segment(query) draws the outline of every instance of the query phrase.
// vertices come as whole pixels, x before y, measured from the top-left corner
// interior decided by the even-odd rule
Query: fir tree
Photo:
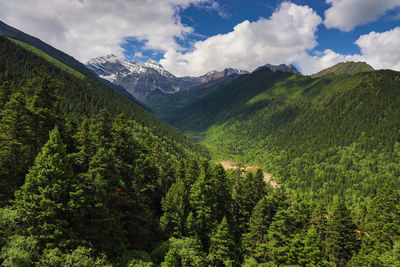
[[[348,260],[350,260],[353,255],[358,249],[359,245],[359,241],[357,238],[357,226],[353,222],[350,212],[347,208],[343,200],[339,200],[336,204],[333,212],[329,221],[327,235],[327,248],[331,261],[335,262],[339,266],[345,266]]]
[[[16,93],[11,96],[10,101],[6,104],[4,108],[0,113],[0,183],[2,190],[0,193],[0,200],[5,202],[11,198],[14,191],[23,184],[25,173],[32,163],[35,156],[35,147],[32,135],[32,118],[31,113],[27,110],[24,98],[21,93]]]
[[[243,235],[243,242],[248,256],[253,257],[262,262],[265,252],[265,244],[267,241],[267,236],[269,227],[274,217],[278,207],[274,204],[274,199],[263,197],[255,207],[251,216],[249,224],[249,231]]]
[[[43,68],[36,68],[34,71],[35,77],[28,81],[24,90],[29,96],[30,94],[28,105],[34,115],[35,119],[34,129],[35,133],[35,138],[37,142],[37,150],[46,142],[48,132],[53,129],[56,123],[61,121],[58,98],[55,92],[59,89],[60,85],[57,81],[51,78],[50,75],[45,72]]]
[[[57,127],[50,134],[50,138],[36,158],[34,166],[32,167],[26,177],[26,181],[19,191],[16,192],[16,198],[14,206],[21,216],[22,221],[26,227],[28,234],[37,236],[42,246],[46,245],[51,246],[71,238],[72,235],[70,227],[70,221],[76,219],[76,210],[77,204],[71,195],[75,194],[79,194],[79,186],[73,176],[71,163],[69,161],[66,152],[65,146],[61,140],[60,134]]]
[[[91,158],[95,153],[91,138],[90,125],[88,120],[84,119],[74,137],[78,145],[78,152],[73,154],[72,158],[74,169],[76,173],[82,173],[87,172],[89,166],[89,162]]]
[[[248,226],[248,222],[251,216],[251,213],[261,198],[266,197],[266,184],[259,175],[255,176],[252,172],[248,172],[245,177],[239,178],[234,186],[233,193],[233,214],[235,214],[235,222],[237,226],[237,237],[241,237],[242,234],[247,230]]]
[[[106,148],[110,148],[112,139],[111,131],[112,127],[112,120],[110,114],[106,109],[101,109],[95,118],[94,122],[91,129],[92,143],[93,147],[97,148],[97,149],[101,147]]]
[[[165,197],[162,201],[162,206],[163,214],[160,220],[161,226],[166,233],[170,233],[175,237],[182,237],[185,232],[185,227],[189,206],[189,195],[184,183],[181,177],[177,177],[176,182],[169,188],[168,192]]]
[[[207,259],[210,265],[215,266],[237,266],[236,257],[237,253],[235,248],[235,244],[233,240],[229,229],[229,225],[227,221],[226,217],[224,217],[221,222],[216,231],[211,237],[210,242],[211,243]]]
[[[84,192],[83,196],[85,200],[81,210],[82,217],[79,222],[81,230],[81,234],[87,240],[103,251],[107,251],[109,255],[116,256],[124,247],[125,232],[123,228],[123,223],[121,220],[122,215],[119,209],[119,203],[123,202],[124,194],[121,189],[121,185],[116,168],[115,157],[112,151],[100,148],[90,162],[88,173],[84,177],[83,186]]]
[[[229,218],[233,217],[231,214],[232,198],[231,187],[228,180],[226,173],[221,164],[214,165],[212,177],[215,181],[216,203],[217,203],[216,210],[216,220],[221,221],[225,216]]]
[[[209,174],[211,173],[209,163],[205,161],[202,166],[202,172],[196,182],[193,186],[191,190],[190,199],[190,204],[197,223],[197,227],[198,233],[204,247],[208,248],[208,236],[216,223],[216,209],[217,205],[216,201],[215,182],[214,178]]]
[[[189,238],[187,237],[182,239],[170,238],[169,242],[170,244],[170,248],[166,255],[164,260],[161,264],[162,267],[168,267],[172,266],[176,267],[183,266],[193,267],[197,266],[201,267],[206,265],[204,252],[202,250],[201,242],[195,238]]]

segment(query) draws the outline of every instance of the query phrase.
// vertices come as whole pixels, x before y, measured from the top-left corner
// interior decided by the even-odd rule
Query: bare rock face
[[[202,81],[204,83],[210,82],[211,81],[216,80],[230,76],[236,76],[250,73],[246,71],[229,68],[227,68],[222,71],[211,71],[204,75],[199,77]]]
[[[274,72],[280,71],[285,72],[287,72],[295,74],[301,75],[301,74],[294,65],[288,65],[284,64],[276,65],[266,64],[266,65],[258,67],[255,71],[256,71],[262,68],[266,68]]]

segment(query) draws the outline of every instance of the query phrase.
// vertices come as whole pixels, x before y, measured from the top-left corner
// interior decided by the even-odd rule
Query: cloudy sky
[[[294,0],[290,1],[272,0],[0,0],[0,20],[27,33],[35,36],[78,59],[84,63],[91,58],[113,53],[121,57],[138,61],[145,61],[151,58],[157,60],[168,70],[178,76],[190,75],[194,76],[201,75],[211,70],[220,70],[231,67],[250,71],[263,64],[293,63],[305,74],[311,74],[342,61],[365,61],[377,69],[387,68],[400,71],[400,0]]]

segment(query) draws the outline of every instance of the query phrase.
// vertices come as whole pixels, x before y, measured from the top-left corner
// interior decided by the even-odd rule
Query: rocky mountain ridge
[[[122,59],[113,54],[105,56],[92,59],[87,62],[86,66],[100,77],[124,88],[137,99],[141,100],[151,93],[156,91],[165,94],[172,94],[190,89],[209,82],[218,83],[218,80],[225,81],[228,76],[233,80],[242,75],[250,73],[246,71],[229,68],[219,71],[211,71],[202,76],[194,77],[177,77],[163,68],[161,64],[154,60],[150,59],[144,63]],[[274,72],[278,71],[289,72],[297,74],[302,74],[292,65],[288,66],[284,64],[276,66],[267,64],[256,69],[255,71],[261,68],[268,68]]]
[[[270,70],[274,72],[280,71],[285,72],[287,72],[295,74],[302,75],[293,64],[288,65],[284,64],[277,65],[267,64],[262,66],[261,66],[255,69],[257,70],[254,71],[257,71],[263,68],[269,69]]]

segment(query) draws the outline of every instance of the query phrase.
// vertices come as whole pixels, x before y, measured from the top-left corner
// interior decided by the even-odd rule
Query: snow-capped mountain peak
[[[113,54],[109,54],[109,55],[98,57],[91,59],[86,63],[89,64],[103,64],[108,61],[117,60],[118,58],[117,56]]]
[[[172,94],[182,90],[187,90],[195,86],[212,81],[215,81],[229,76],[233,77],[247,72],[231,69],[226,69],[222,71],[214,71],[199,77],[176,77],[165,69],[163,67],[160,63],[154,60],[150,59],[144,63],[125,60],[112,54],[92,59],[87,62],[86,66],[93,71],[100,77],[121,86],[138,99],[140,100],[153,91],[160,91],[166,94]]]
[[[133,95],[137,98],[140,99],[148,93],[148,91],[156,90],[160,90],[165,93],[173,93],[179,90],[186,82],[182,82],[172,74],[164,69],[161,64],[154,60],[149,60],[143,63],[134,61],[130,61],[123,59],[112,54],[92,59],[87,62],[86,66],[93,71],[100,77],[125,88]]]

